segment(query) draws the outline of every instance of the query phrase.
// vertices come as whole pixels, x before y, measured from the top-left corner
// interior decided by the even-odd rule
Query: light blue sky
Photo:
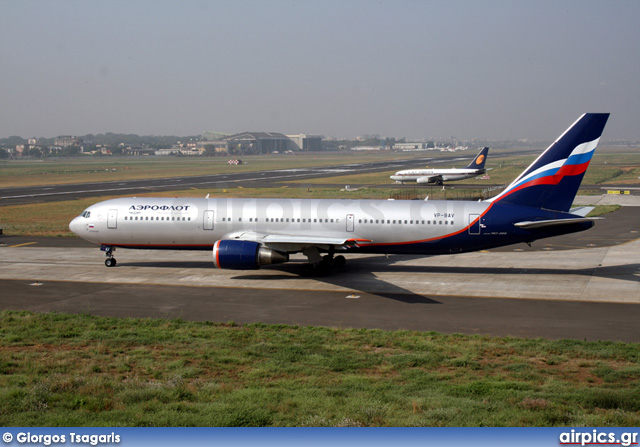
[[[0,0],[0,137],[19,135],[24,137],[113,132],[164,135],[188,135],[210,130],[234,132],[253,130],[346,137],[368,134],[411,138],[428,137],[554,139],[584,112],[612,112],[604,139],[640,139],[640,1],[537,0],[533,1],[419,1],[184,1]]]

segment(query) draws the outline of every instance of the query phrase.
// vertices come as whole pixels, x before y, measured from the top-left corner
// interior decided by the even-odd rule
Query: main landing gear
[[[106,259],[104,264],[108,267],[115,267],[117,263],[116,259],[112,256],[115,251],[115,247],[107,246],[102,245],[104,246],[101,246],[101,250],[105,252]]]
[[[316,247],[311,248],[313,249],[302,251],[309,258],[309,263],[302,266],[301,272],[302,276],[327,276],[331,271],[344,268],[346,261],[345,257],[341,255],[335,256],[333,248],[329,251],[329,254],[321,257]]]

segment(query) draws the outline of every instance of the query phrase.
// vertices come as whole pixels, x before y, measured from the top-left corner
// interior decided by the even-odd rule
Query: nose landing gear
[[[112,256],[115,251],[115,247],[101,245],[100,249],[105,252],[105,256],[108,258],[105,261],[105,265],[108,267],[115,267],[117,263],[116,259]]]

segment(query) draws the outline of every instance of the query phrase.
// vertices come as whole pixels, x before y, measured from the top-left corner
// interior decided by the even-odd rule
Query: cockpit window
[[[81,216],[85,218],[89,218],[91,213],[89,212],[91,211],[84,211]]]

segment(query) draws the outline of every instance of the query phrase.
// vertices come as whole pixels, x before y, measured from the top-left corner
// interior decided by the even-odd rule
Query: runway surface
[[[640,207],[621,209],[594,229],[573,235],[574,239],[540,241],[527,254],[514,247],[489,251],[437,257],[360,255],[350,256],[346,269],[324,278],[303,278],[296,274],[304,257],[293,257],[296,262],[255,271],[226,271],[213,269],[210,252],[117,251],[118,267],[106,268],[97,247],[61,237],[48,245],[41,240],[0,238],[0,308],[45,311],[77,312],[124,317],[158,317],[243,323],[256,322],[339,327],[358,327],[533,337],[631,341],[640,342],[638,319],[640,299],[640,242],[637,235]],[[576,249],[570,244],[582,244],[584,248]]]

